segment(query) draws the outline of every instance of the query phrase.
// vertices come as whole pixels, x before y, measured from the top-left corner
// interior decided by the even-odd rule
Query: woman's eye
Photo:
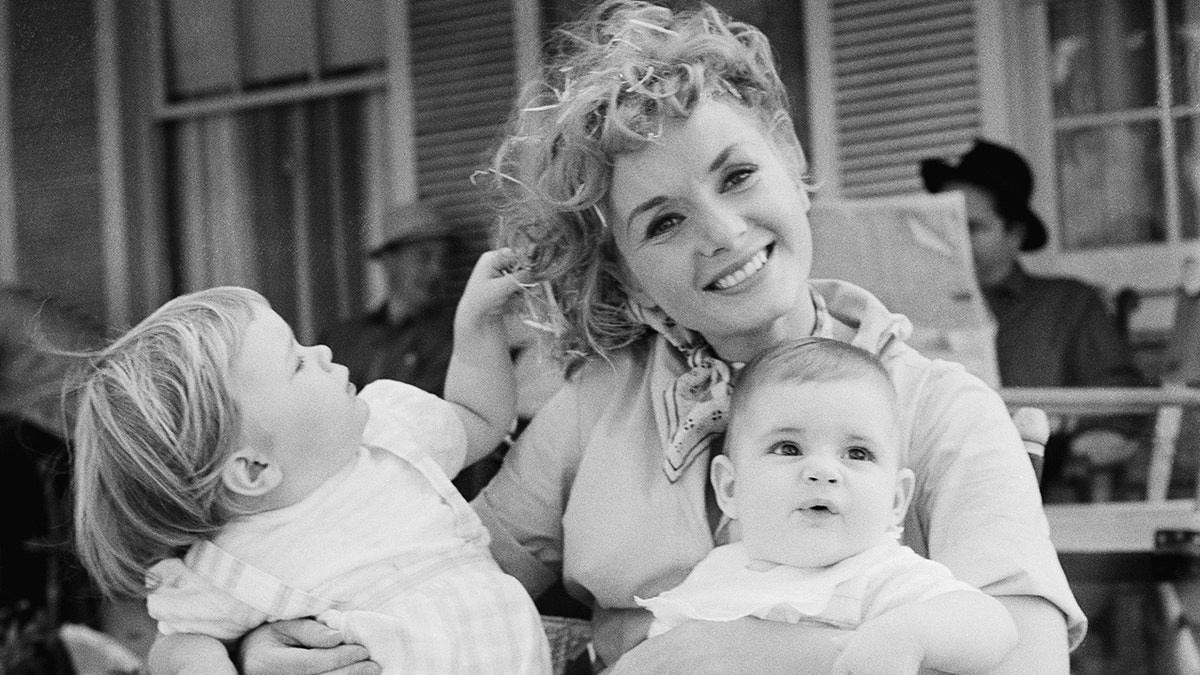
[[[676,214],[667,214],[653,219],[649,224],[646,230],[646,234],[647,238],[652,238],[660,236],[673,230],[683,221],[683,217]]]
[[[849,459],[859,461],[873,461],[874,457],[874,453],[867,449],[862,447],[851,447],[847,449],[846,455]]]
[[[295,372],[299,372],[304,366],[306,362],[305,357],[301,356],[297,359],[296,369],[295,367]]]
[[[729,190],[734,189],[740,186],[750,179],[754,174],[756,169],[747,167],[736,169],[727,174],[724,180],[724,190]]]
[[[801,452],[800,448],[795,444],[790,442],[783,442],[778,444],[773,448],[772,453],[777,455],[786,456],[799,456]]]

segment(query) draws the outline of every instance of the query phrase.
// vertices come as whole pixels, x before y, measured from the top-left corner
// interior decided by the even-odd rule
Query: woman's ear
[[[898,527],[902,524],[915,490],[915,474],[910,468],[902,468],[897,472],[895,495],[893,507],[894,524]]]
[[[278,465],[261,453],[250,448],[244,448],[237,451],[227,459],[222,470],[222,480],[228,489],[236,494],[248,497],[262,497],[280,484],[283,478],[281,470]]]
[[[711,460],[710,469],[710,478],[718,504],[724,514],[732,520],[736,520],[738,516],[735,495],[735,488],[736,478],[733,463],[726,454],[718,454]]]

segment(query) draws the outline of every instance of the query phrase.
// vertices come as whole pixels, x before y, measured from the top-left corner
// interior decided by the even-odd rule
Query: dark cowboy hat
[[[1033,189],[1033,175],[1026,161],[1012,149],[977,138],[974,146],[961,157],[957,165],[951,165],[941,159],[925,159],[920,162],[920,172],[925,188],[931,192],[940,192],[948,181],[959,181],[973,184],[992,192],[998,213],[1008,222],[1020,222],[1025,226],[1020,251],[1033,251],[1042,248],[1048,239],[1044,222],[1030,209],[1029,202]]]
[[[370,252],[369,257],[375,258],[400,249],[411,244],[436,240],[450,242],[459,241],[459,234],[430,207],[420,202],[414,202],[390,208],[383,216],[383,226],[384,236],[382,242]]]

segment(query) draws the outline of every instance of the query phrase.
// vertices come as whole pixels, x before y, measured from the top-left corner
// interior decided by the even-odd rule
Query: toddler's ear
[[[718,454],[711,459],[710,472],[710,478],[718,504],[725,515],[732,520],[736,520],[738,516],[736,502],[734,498],[736,478],[732,462],[726,454]]]
[[[222,472],[222,479],[227,488],[236,494],[248,497],[260,497],[271,491],[281,483],[283,477],[279,466],[264,455],[249,448],[243,448],[234,452],[225,463]]]

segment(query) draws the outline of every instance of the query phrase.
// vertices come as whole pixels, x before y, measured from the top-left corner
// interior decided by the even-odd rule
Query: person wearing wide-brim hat
[[[1042,249],[1048,239],[1045,225],[1029,204],[1035,180],[1027,162],[1015,150],[984,140],[978,140],[955,164],[936,158],[922,161],[919,169],[925,186],[931,192],[958,190],[964,194],[977,279],[997,324],[996,350],[1002,386],[1136,386],[1143,383],[1130,348],[1109,311],[1101,292],[1077,279],[1028,275],[1022,266],[1018,254]],[[1048,445],[1042,483],[1049,497],[1069,491],[1060,484],[1069,454],[1086,456],[1094,464],[1115,464],[1128,458],[1138,447],[1131,440],[1144,430],[1143,420],[1132,418],[1081,421],[1070,439],[1056,434]]]
[[[367,252],[369,259],[380,264],[386,277],[387,297],[381,305],[364,316],[341,323],[322,336],[322,342],[328,345],[338,361],[349,368],[351,381],[360,387],[377,379],[393,379],[408,383],[440,396],[443,392],[445,377],[451,354],[455,300],[451,292],[447,264],[449,255],[462,241],[457,228],[425,203],[414,202],[390,208],[384,215],[381,241]]]
[[[931,193],[957,189],[966,191],[970,208],[971,191],[983,191],[990,202],[987,206],[1003,224],[1003,234],[1013,252],[1010,260],[1016,260],[1016,251],[1029,252],[1041,249],[1047,241],[1047,231],[1041,218],[1031,209],[1030,202],[1034,187],[1034,177],[1027,163],[1015,150],[978,138],[971,149],[961,157],[957,164],[951,164],[941,159],[927,159],[922,161],[920,167],[923,184]]]

